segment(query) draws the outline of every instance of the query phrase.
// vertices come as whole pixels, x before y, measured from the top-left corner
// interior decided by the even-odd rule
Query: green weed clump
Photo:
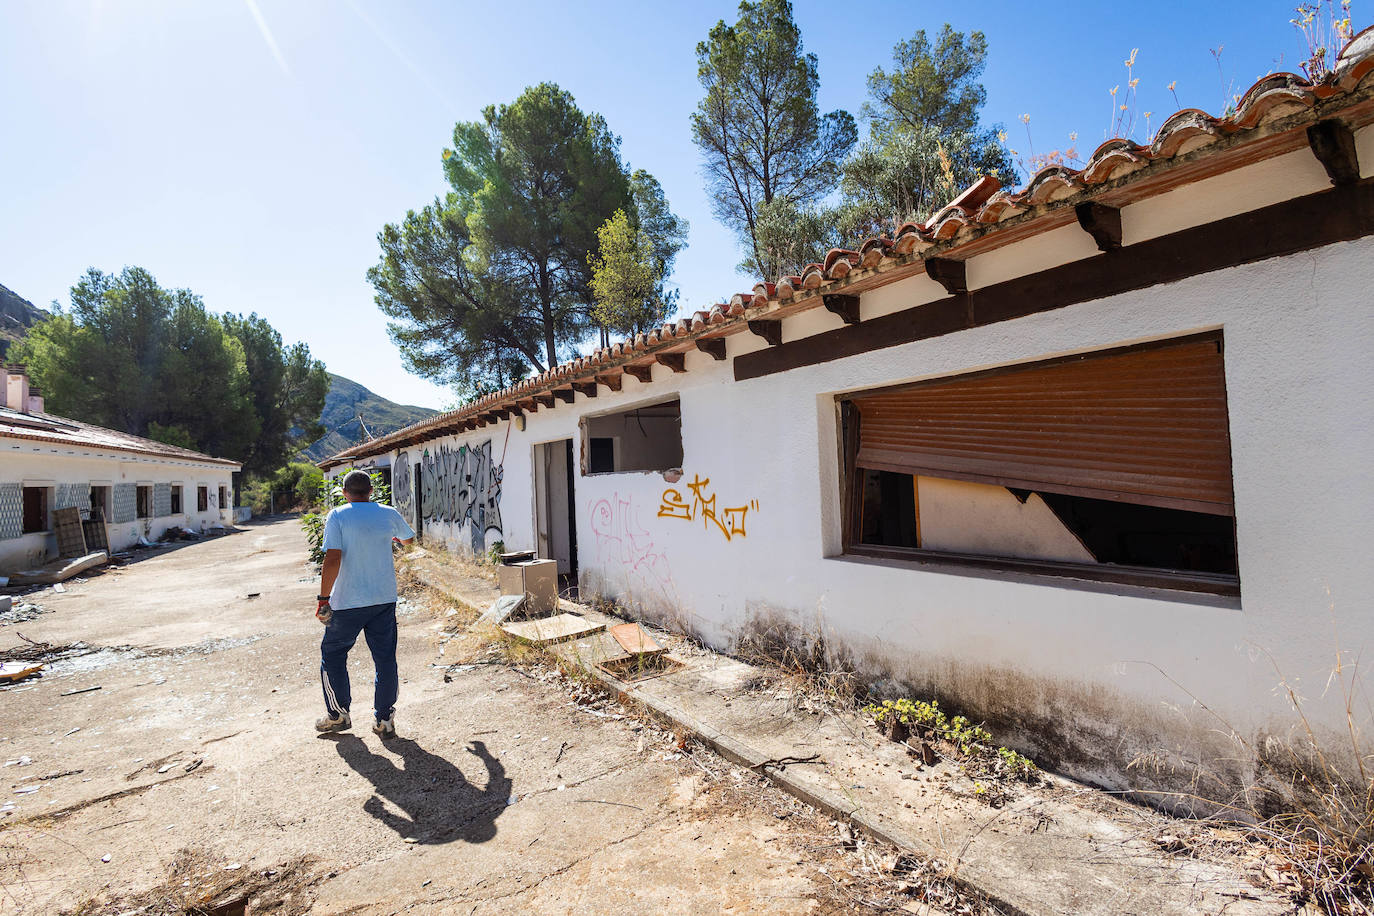
[[[943,744],[967,764],[973,764],[975,769],[990,776],[1006,776],[1030,782],[1038,778],[1039,770],[1033,762],[1021,754],[996,744],[990,732],[961,715],[948,718],[935,700],[929,702],[902,698],[864,706],[861,712],[873,718],[876,725],[894,734],[907,731],[926,741]]]

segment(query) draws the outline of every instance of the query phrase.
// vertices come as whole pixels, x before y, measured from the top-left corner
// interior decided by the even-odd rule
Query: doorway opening
[[[560,597],[577,600],[578,570],[574,487],[575,467],[573,440],[569,438],[535,445],[533,467],[536,501],[536,549],[540,559],[551,559],[557,562]]]

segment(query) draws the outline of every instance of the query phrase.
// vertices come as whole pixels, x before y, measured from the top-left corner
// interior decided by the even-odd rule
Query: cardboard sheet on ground
[[[604,624],[592,623],[583,617],[564,613],[545,618],[510,623],[502,627],[503,631],[516,638],[541,646],[578,638],[604,630]]]
[[[501,624],[514,615],[522,608],[526,600],[526,595],[521,594],[517,595],[503,595],[496,600],[490,608],[479,617],[479,622]]]

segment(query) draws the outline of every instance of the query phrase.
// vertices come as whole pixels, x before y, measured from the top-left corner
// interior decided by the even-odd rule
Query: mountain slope
[[[22,338],[29,327],[41,320],[51,317],[51,313],[36,306],[4,286],[0,284],[0,360],[5,356],[10,344]]]
[[[414,406],[397,404],[378,395],[352,380],[330,373],[331,386],[327,395],[320,421],[328,432],[324,437],[301,452],[300,460],[317,462],[360,442],[362,433],[358,419],[359,415],[373,437],[391,432],[436,414],[435,410]]]

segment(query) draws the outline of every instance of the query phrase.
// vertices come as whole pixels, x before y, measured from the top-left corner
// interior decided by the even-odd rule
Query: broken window
[[[674,400],[643,406],[614,413],[587,417],[582,420],[586,474],[615,472],[662,471],[681,468],[683,463],[680,401]]]
[[[208,486],[199,486],[197,489],[197,512],[206,512],[208,509]]]
[[[849,552],[924,559],[939,556],[986,566],[990,563],[1075,576],[1231,593],[1239,590],[1222,343],[1219,333],[1142,346],[1123,348],[851,395],[841,401],[846,467],[846,547]]]
[[[179,515],[183,513],[182,485],[172,485],[170,499],[170,513],[173,515]]]
[[[136,492],[136,517],[140,519],[151,518],[153,514],[153,487],[150,485],[138,485]]]
[[[22,493],[23,533],[41,533],[49,530],[49,514],[50,488],[42,486],[23,486]]]

